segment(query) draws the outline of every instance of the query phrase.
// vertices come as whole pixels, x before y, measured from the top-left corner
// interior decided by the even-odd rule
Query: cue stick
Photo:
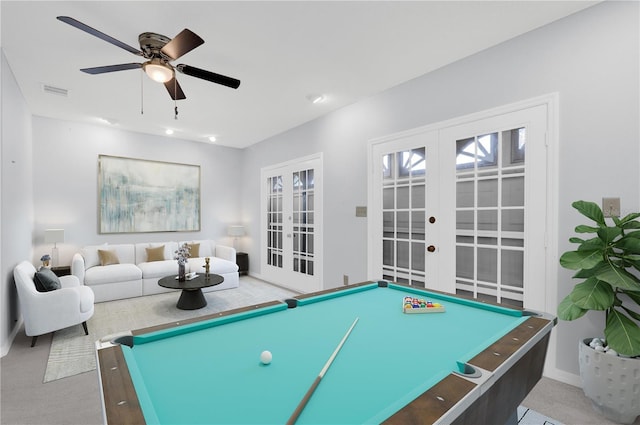
[[[359,319],[358,317],[357,317],[340,342],[324,366],[295,410],[286,423],[287,425],[291,425],[295,423],[298,417],[304,408],[322,379],[329,368]]]

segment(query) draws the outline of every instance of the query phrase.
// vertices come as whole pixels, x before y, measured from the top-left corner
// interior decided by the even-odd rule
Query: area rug
[[[239,288],[205,293],[208,305],[201,309],[188,311],[176,309],[176,305],[180,292],[174,292],[100,303],[95,304],[94,316],[88,321],[89,336],[85,335],[82,326],[78,325],[55,332],[53,338],[44,379],[44,383],[90,371],[96,370],[95,349],[95,341],[108,336],[127,331],[200,316],[268,301],[286,299],[296,293],[247,276],[242,276]]]

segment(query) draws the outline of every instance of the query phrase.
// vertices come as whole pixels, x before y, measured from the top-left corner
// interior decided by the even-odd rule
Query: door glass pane
[[[524,247],[524,201],[525,197],[524,152],[527,131],[523,128],[517,128],[456,140],[456,291],[483,299],[500,302],[507,301],[514,303],[521,302],[523,281],[523,251],[517,248]]]
[[[313,265],[314,260],[313,239],[314,224],[312,219],[314,206],[314,169],[306,169],[292,173],[292,217],[293,223],[291,243],[292,244],[293,266],[293,271],[303,274],[309,275],[313,275]]]
[[[426,150],[423,146],[383,155],[382,160],[382,204],[383,266],[382,275],[391,280],[402,283],[415,284],[424,287],[425,283],[425,233],[426,187],[425,183],[426,165]]]
[[[268,177],[266,182],[268,199],[266,203],[268,211],[267,216],[267,263],[272,266],[282,268],[282,257],[283,253],[282,246],[282,176]]]

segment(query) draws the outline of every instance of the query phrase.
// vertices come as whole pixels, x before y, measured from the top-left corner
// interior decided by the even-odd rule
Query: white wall
[[[573,200],[582,199],[599,202],[603,196],[621,197],[623,214],[640,210],[638,187],[640,150],[639,105],[640,5],[636,2],[605,2],[367,99],[246,149],[244,160],[243,217],[248,224],[249,238],[245,238],[244,247],[250,254],[252,274],[260,272],[259,229],[259,171],[262,167],[321,151],[324,155],[324,231],[324,287],[341,286],[343,274],[349,275],[352,282],[366,280],[366,219],[355,218],[355,206],[367,204],[366,154],[368,141],[390,134],[558,91],[560,100],[558,188],[553,189],[558,207],[558,235],[549,235],[552,246],[557,243],[558,253],[574,248],[567,241],[581,217],[569,206]],[[571,381],[577,373],[577,340],[581,337],[601,335],[604,316],[594,314],[578,322],[560,322],[556,329],[558,340],[554,353],[557,358],[558,378]],[[557,267],[557,297],[560,301],[572,288],[571,273]]]
[[[0,148],[1,177],[0,182],[0,271],[1,275],[0,286],[0,355],[4,356],[8,351],[20,321],[17,294],[13,279],[13,269],[20,261],[30,258],[32,254],[33,204],[32,177],[32,166],[31,115],[3,52],[1,56],[1,75],[2,93],[1,114],[2,126]]]
[[[48,228],[63,228],[65,232],[65,242],[58,245],[61,264],[70,264],[72,256],[84,245],[102,243],[118,243],[209,238],[223,244],[232,245],[233,240],[226,235],[226,225],[236,223],[241,198],[237,189],[242,151],[209,144],[130,132],[104,126],[75,123],[40,117],[33,117],[34,208],[34,251],[32,261],[37,265],[42,254],[51,252],[52,244],[44,244],[44,230]],[[199,165],[201,174],[201,232],[113,234],[98,234],[98,203],[97,192],[98,158],[99,154]]]

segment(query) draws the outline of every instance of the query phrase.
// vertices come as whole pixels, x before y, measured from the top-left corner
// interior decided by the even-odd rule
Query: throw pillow
[[[199,256],[199,252],[200,244],[198,243],[192,243],[187,245],[190,247],[190,258],[198,258]]]
[[[144,248],[146,249],[147,257],[147,261],[149,262],[158,261],[162,261],[165,259],[164,256],[164,245],[161,245],[161,246],[149,248]]]
[[[34,281],[37,291],[42,292],[46,292],[55,290],[61,288],[60,280],[51,269],[43,267],[35,273],[34,277]]]
[[[119,264],[119,260],[115,250],[98,250],[98,253],[100,261],[100,266],[104,266],[112,264]]]

